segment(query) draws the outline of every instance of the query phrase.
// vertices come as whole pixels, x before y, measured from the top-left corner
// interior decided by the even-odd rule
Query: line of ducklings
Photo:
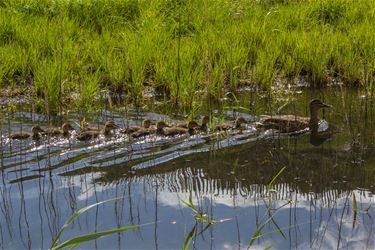
[[[131,126],[119,130],[119,133],[126,134],[131,138],[137,138],[153,134],[164,136],[170,136],[186,134],[193,135],[197,131],[202,132],[206,132],[210,121],[208,116],[204,116],[202,119],[200,124],[193,120],[186,122],[173,125],[172,126],[163,121],[157,121],[157,122],[146,119],[143,122],[143,126]],[[41,136],[49,136],[53,137],[62,136],[66,137],[70,136],[70,131],[75,130],[69,123],[65,123],[60,127],[51,127],[43,129],[38,125],[32,127],[31,132],[27,132],[23,131],[14,133],[8,136],[11,139],[23,139],[32,138],[33,140],[37,140],[41,138]],[[77,134],[76,139],[83,141],[93,139],[98,137],[101,135],[108,137],[112,135],[112,130],[120,128],[112,121],[105,122],[104,128],[92,127],[86,127],[81,129]],[[239,129],[246,121],[243,117],[239,117],[234,121],[225,123],[215,126],[215,131],[224,131],[232,129]]]

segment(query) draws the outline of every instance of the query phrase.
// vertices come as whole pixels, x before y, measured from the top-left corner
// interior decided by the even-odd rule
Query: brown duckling
[[[170,125],[168,125],[163,121],[158,121],[156,124],[156,129],[150,127],[152,123],[150,120],[146,119],[143,124],[145,126],[143,127],[139,127],[139,129],[138,130],[131,133],[130,132],[130,137],[134,138],[138,138],[144,136],[155,133],[161,134],[164,127],[168,127]]]
[[[156,125],[156,129],[154,129],[150,128],[151,133],[155,133],[160,135],[164,135],[164,128],[166,128],[171,127],[168,124],[163,121],[158,121]]]
[[[148,135],[156,131],[154,130],[156,129],[144,128],[140,128],[139,130],[132,133],[129,135],[133,138],[137,138]]]
[[[257,126],[257,128],[262,128],[267,130],[270,129],[276,129],[283,133],[289,133],[303,130],[307,128],[314,132],[314,128],[318,126],[320,120],[318,117],[318,110],[322,108],[330,108],[331,105],[326,104],[317,99],[313,99],[310,103],[310,117],[303,117],[292,115],[277,115],[263,118]]]
[[[156,128],[140,128],[139,130],[134,132],[130,134],[130,137],[135,138],[137,138],[151,134],[155,134],[164,135],[164,131],[163,129],[168,127],[170,126],[163,121],[158,121],[156,124]]]
[[[195,121],[190,121],[188,124],[188,128],[176,127],[164,128],[163,130],[163,134],[167,136],[171,136],[181,134],[189,133],[190,135],[194,134],[194,129],[196,128],[200,128],[199,124]]]
[[[201,124],[199,129],[202,131],[207,131],[208,127],[207,125],[208,125],[210,121],[208,116],[204,116],[202,119]]]
[[[104,128],[103,129],[98,127],[81,127],[81,131],[97,131],[99,132],[103,130]],[[107,121],[104,126],[105,127],[106,125],[110,126],[114,127],[113,126],[116,128],[118,128],[118,126],[112,121]]]
[[[62,128],[52,127],[46,129],[44,134],[50,136],[69,136],[69,131],[74,130],[74,129],[69,123],[65,123],[60,127]]]
[[[149,126],[153,125],[153,122],[151,120],[147,119],[146,118],[143,122],[143,127],[141,126],[130,126],[120,131],[120,133],[132,134],[133,133],[138,131],[142,129],[147,129],[151,127]]]
[[[201,125],[198,125],[197,129],[204,131],[208,130],[207,129],[207,125],[209,122],[209,117],[207,116],[205,116],[202,118]],[[175,127],[188,129],[189,122],[185,123],[180,123],[175,126]],[[193,122],[197,123],[196,121],[192,120]]]
[[[23,132],[17,132],[10,135],[9,136],[10,139],[26,139],[31,137],[34,140],[36,140],[40,138],[40,133],[45,132],[39,125],[37,125],[32,127],[31,132],[27,132],[21,131]]]
[[[139,137],[143,135],[152,134],[164,135],[164,128],[171,127],[168,124],[163,121],[158,121],[156,124],[156,128],[141,129],[141,130],[137,131],[131,135],[133,136],[131,137]]]
[[[111,130],[118,128],[119,127],[112,122],[107,122],[102,130],[91,130],[83,131],[77,135],[77,139],[80,140],[89,140],[95,138],[96,138],[101,134],[105,135],[103,136],[108,136],[111,134]]]
[[[225,123],[216,126],[216,130],[221,131],[225,131],[231,129],[236,129],[240,128],[243,123],[246,123],[246,121],[243,117],[239,117],[233,122]]]

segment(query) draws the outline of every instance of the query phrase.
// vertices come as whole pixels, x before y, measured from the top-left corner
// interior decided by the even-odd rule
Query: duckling
[[[246,123],[246,121],[243,117],[239,117],[233,122],[226,123],[219,125],[216,126],[216,130],[221,131],[225,131],[231,129],[237,129],[241,127],[241,124]]]
[[[60,127],[62,128],[51,127],[46,129],[44,134],[51,136],[69,136],[69,131],[74,130],[74,129],[69,123],[65,123]]]
[[[77,135],[77,139],[80,140],[87,140],[91,139],[96,138],[101,134],[105,135],[103,136],[108,136],[111,134],[111,130],[118,128],[119,127],[112,122],[107,122],[102,130],[91,130],[83,131]]]
[[[201,125],[196,128],[203,131],[206,131],[207,129],[207,125],[209,122],[209,118],[208,116],[204,116],[201,121]],[[188,124],[190,123],[183,122],[185,123],[180,123],[175,126],[175,127],[188,129]],[[196,121],[192,120],[193,122],[197,123]]]
[[[154,132],[155,130],[148,128],[140,128],[140,129],[130,134],[130,137],[135,138],[137,138],[148,135]]]
[[[173,136],[173,135],[189,133],[191,135],[195,134],[194,133],[194,129],[196,128],[200,128],[199,124],[195,121],[190,121],[188,124],[188,128],[176,127],[164,128],[163,130],[163,134],[167,136]]]
[[[257,127],[257,128],[272,129],[276,129],[283,133],[289,133],[303,130],[309,128],[312,132],[316,126],[317,128],[320,121],[318,117],[318,110],[322,108],[331,108],[332,106],[324,103],[317,99],[312,99],[309,105],[310,107],[310,117],[303,117],[292,115],[278,115],[267,117],[261,120]]]
[[[17,132],[10,135],[9,136],[10,139],[26,139],[31,137],[34,140],[38,140],[40,137],[40,133],[42,132],[46,132],[38,125],[32,127],[31,132]]]
[[[199,130],[203,131],[207,131],[208,128],[207,123],[208,125],[210,121],[208,116],[204,116],[202,119],[201,124]]]
[[[81,131],[97,131],[99,132],[103,130],[104,129],[102,129],[98,127],[81,127]],[[115,128],[119,128],[118,127],[113,121],[107,121],[104,126],[105,127],[107,125],[111,126],[115,126]]]
[[[151,133],[155,133],[160,135],[164,135],[164,128],[166,128],[171,127],[168,124],[163,121],[158,121],[156,125],[156,129],[150,128]]]
[[[143,122],[143,127],[141,126],[130,126],[120,131],[120,133],[132,134],[133,133],[145,128],[146,129],[150,128],[151,124],[152,126],[152,121],[148,119],[145,119]]]

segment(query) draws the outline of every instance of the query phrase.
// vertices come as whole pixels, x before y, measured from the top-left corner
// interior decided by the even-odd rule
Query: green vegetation
[[[141,104],[143,97],[143,92],[147,87],[175,102],[190,106],[195,100],[197,91],[217,97],[223,97],[228,90],[234,90],[244,85],[255,85],[268,90],[276,77],[290,83],[302,76],[309,80],[313,86],[322,86],[337,78],[349,85],[360,86],[373,90],[373,80],[375,73],[375,6],[373,1],[363,0],[354,1],[350,0],[238,0],[234,1],[222,0],[87,0],[83,1],[69,0],[64,1],[42,0],[0,0],[0,82],[2,86],[21,84],[34,84],[36,97],[47,102],[48,109],[57,109],[64,103],[72,101],[71,93],[78,93],[78,98],[72,99],[80,106],[89,106],[93,98],[103,89],[125,95],[129,103]]]
[[[124,198],[122,197],[106,200],[89,205],[80,209],[73,214],[60,229],[55,238],[50,249],[55,250],[66,248],[71,247],[69,248],[74,248],[78,246],[83,243],[91,241],[111,234],[118,233],[139,228],[144,225],[136,225],[120,228],[112,229],[104,231],[91,233],[83,235],[81,235],[66,241],[60,244],[59,243],[62,234],[67,227],[76,219],[83,213],[89,210],[94,207],[98,206],[104,203]]]

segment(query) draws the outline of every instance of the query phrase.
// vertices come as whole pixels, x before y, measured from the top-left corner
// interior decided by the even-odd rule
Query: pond
[[[184,136],[167,137],[153,135],[133,140],[116,132],[112,138],[100,138],[85,142],[77,141],[74,134],[67,138],[44,138],[37,142],[29,140],[9,140],[8,135],[14,131],[29,130],[34,123],[46,127],[49,121],[47,116],[33,112],[26,107],[20,107],[15,111],[2,116],[1,121],[0,247],[5,249],[50,248],[53,239],[68,218],[78,209],[108,199],[119,198],[94,207],[81,215],[63,232],[61,242],[79,235],[134,225],[142,225],[140,228],[110,235],[78,246],[84,249],[180,249],[185,245],[192,249],[299,248],[366,248],[371,249],[375,248],[374,232],[375,134],[375,120],[374,99],[367,98],[359,91],[332,88],[324,91],[296,91],[291,97],[279,98],[248,93],[241,94],[239,99],[229,99],[200,106],[196,114],[201,115],[210,113],[217,120],[243,116],[248,122],[244,130],[219,135],[212,133]],[[335,134],[315,140],[309,133],[286,135],[274,131],[258,132],[253,123],[263,114],[268,114],[280,108],[282,113],[290,113],[305,116],[309,115],[308,102],[314,98],[320,98],[334,107],[319,112],[320,116],[338,128]],[[86,117],[88,123],[103,125],[109,118],[122,127],[128,124],[140,124],[144,118],[176,122],[176,116],[166,115],[169,105],[162,105],[146,111],[117,109],[103,110]],[[62,118],[77,127],[83,116],[79,113],[70,112]]]

